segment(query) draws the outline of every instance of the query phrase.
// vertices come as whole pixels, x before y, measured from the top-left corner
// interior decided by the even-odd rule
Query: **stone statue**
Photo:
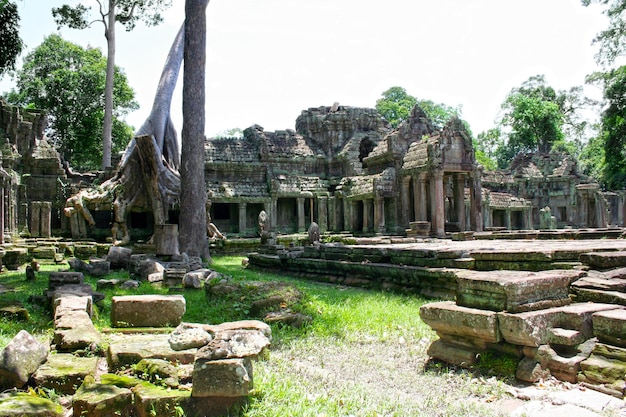
[[[320,238],[321,236],[320,229],[319,225],[315,222],[311,222],[310,226],[308,230],[309,243],[312,245],[315,245],[320,243]]]
[[[226,236],[220,232],[216,225],[212,221],[210,213],[211,200],[207,199],[206,206],[206,216],[207,232],[207,236],[211,239],[217,239],[226,240]]]

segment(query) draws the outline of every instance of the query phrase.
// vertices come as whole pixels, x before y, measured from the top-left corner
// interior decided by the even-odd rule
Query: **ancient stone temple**
[[[19,233],[25,233],[37,237],[51,237],[53,228],[58,231],[63,228],[60,212],[66,197],[63,191],[67,178],[61,164],[59,154],[45,138],[44,131],[47,126],[47,116],[41,111],[11,106],[0,100],[0,147],[2,168],[0,170],[0,220],[1,238]]]
[[[421,108],[415,106],[408,120],[394,130],[375,109],[344,106],[337,104],[303,110],[296,121],[296,128],[269,132],[257,125],[247,128],[242,138],[214,138],[205,141],[205,176],[212,226],[231,237],[258,237],[260,213],[267,217],[263,227],[279,234],[304,233],[315,222],[321,232],[348,233],[356,235],[446,236],[455,232],[568,228],[600,228],[625,225],[626,215],[626,191],[606,192],[592,179],[579,172],[573,157],[555,154],[517,155],[510,170],[484,171],[476,162],[471,137],[462,122],[455,118],[441,129],[436,129]],[[0,102],[0,146],[2,166],[0,172],[0,227],[9,235],[18,233],[38,237],[54,235],[102,239],[111,235],[112,205],[80,200],[71,205],[71,197],[86,186],[88,192],[96,175],[77,174],[63,167],[58,154],[45,138],[46,117],[42,112],[14,107]],[[147,239],[154,231],[154,219],[148,206],[133,208],[127,220],[134,239]],[[169,210],[171,221],[176,224],[178,207],[172,206]],[[67,207],[75,209],[67,218]]]
[[[316,222],[322,231],[346,231],[359,234],[389,233],[402,235],[412,222],[425,222],[432,225],[427,232],[441,236],[447,231],[482,230],[480,172],[475,162],[471,139],[459,119],[453,120],[438,133],[419,106],[414,109],[409,120],[393,131],[375,110],[335,105],[304,110],[296,122],[296,130],[268,132],[255,125],[245,130],[243,139],[228,138],[207,140],[205,147],[207,188],[212,202],[212,219],[222,231],[243,235],[254,233],[257,227],[255,220],[262,209],[269,213],[271,226],[281,233],[304,232],[312,222]]]

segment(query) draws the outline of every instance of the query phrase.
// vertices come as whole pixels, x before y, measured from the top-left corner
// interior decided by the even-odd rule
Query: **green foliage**
[[[624,23],[624,13],[626,10],[626,0],[580,0],[585,7],[591,4],[598,4],[605,7],[604,13],[609,19],[609,27],[597,34],[593,41],[594,44],[599,44],[600,49],[596,56],[596,61],[601,64],[607,65],[612,63],[626,52],[626,26]]]
[[[601,172],[600,180],[608,189],[621,189],[626,187],[626,65],[607,72],[593,74],[587,79],[591,82],[601,82],[604,87],[604,97],[608,105],[603,112],[601,122],[601,134],[589,144],[585,155],[589,155],[591,170],[597,172]]]
[[[395,86],[383,92],[383,97],[377,100],[376,105],[377,110],[393,127],[397,127],[402,121],[407,120],[413,108],[417,103],[417,98],[407,94],[405,89],[401,87]]]
[[[0,76],[7,72],[15,69],[15,65],[17,58],[21,53],[24,46],[22,40],[19,35],[19,25],[20,19],[16,4],[8,1],[2,1],[0,5]]]
[[[462,106],[455,107],[457,108],[441,103],[436,103],[430,100],[418,100],[417,104],[422,108],[432,123],[437,129],[441,129],[455,116],[460,118],[462,111]],[[470,129],[466,122],[464,122],[466,129],[471,133]]]
[[[140,1],[132,0],[117,0],[112,2],[106,2],[115,9],[106,11],[102,9],[102,3],[99,1],[93,3],[99,15],[96,19],[92,18],[90,14],[90,8],[81,3],[74,6],[66,4],[58,8],[52,8],[52,13],[56,23],[59,27],[66,26],[75,29],[84,29],[90,26],[91,22],[100,21],[106,25],[108,13],[115,13],[115,21],[121,23],[127,31],[132,31],[138,22],[142,22],[148,26],[154,26],[160,24],[163,20],[162,11],[171,6],[171,0],[144,0]]]
[[[503,111],[501,118],[498,123],[503,139],[499,144],[495,152],[499,167],[504,168],[508,166],[513,158],[520,152],[551,152],[556,143],[561,148],[577,154],[587,134],[588,123],[581,118],[581,110],[586,107],[596,105],[593,101],[583,96],[581,87],[574,87],[567,91],[556,91],[547,84],[543,75],[537,75],[530,78],[519,87],[513,89],[505,99],[501,107]],[[563,143],[572,141],[573,145]]]
[[[480,164],[487,170],[494,170],[498,168],[497,151],[502,144],[503,139],[502,138],[501,131],[496,127],[485,132],[481,132],[473,142],[475,150],[475,155],[476,161]]]
[[[100,140],[104,116],[103,101],[106,73],[106,60],[99,49],[89,48],[85,49],[78,45],[64,40],[59,35],[51,35],[38,47],[26,56],[22,69],[17,72],[17,91],[13,91],[6,97],[11,104],[40,108],[49,114],[50,130],[47,135],[66,161],[71,161],[74,166],[80,169],[93,169],[99,167],[102,156],[102,149]],[[122,151],[133,136],[132,128],[120,119],[138,106],[134,99],[134,92],[127,82],[126,76],[120,68],[116,68],[114,87],[114,111],[113,148]]]

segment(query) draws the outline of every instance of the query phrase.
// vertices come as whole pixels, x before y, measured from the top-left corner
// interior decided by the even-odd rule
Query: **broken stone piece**
[[[39,342],[25,330],[21,330],[7,345],[0,356],[0,386],[4,389],[15,388],[22,388],[40,365],[46,361],[48,355],[49,349],[48,345]]]

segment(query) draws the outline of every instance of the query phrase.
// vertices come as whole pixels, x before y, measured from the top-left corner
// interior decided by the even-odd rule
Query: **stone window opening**
[[[363,162],[364,157],[365,158],[371,153],[375,146],[374,142],[368,137],[367,137],[362,140],[361,140],[359,148],[359,162]]]

